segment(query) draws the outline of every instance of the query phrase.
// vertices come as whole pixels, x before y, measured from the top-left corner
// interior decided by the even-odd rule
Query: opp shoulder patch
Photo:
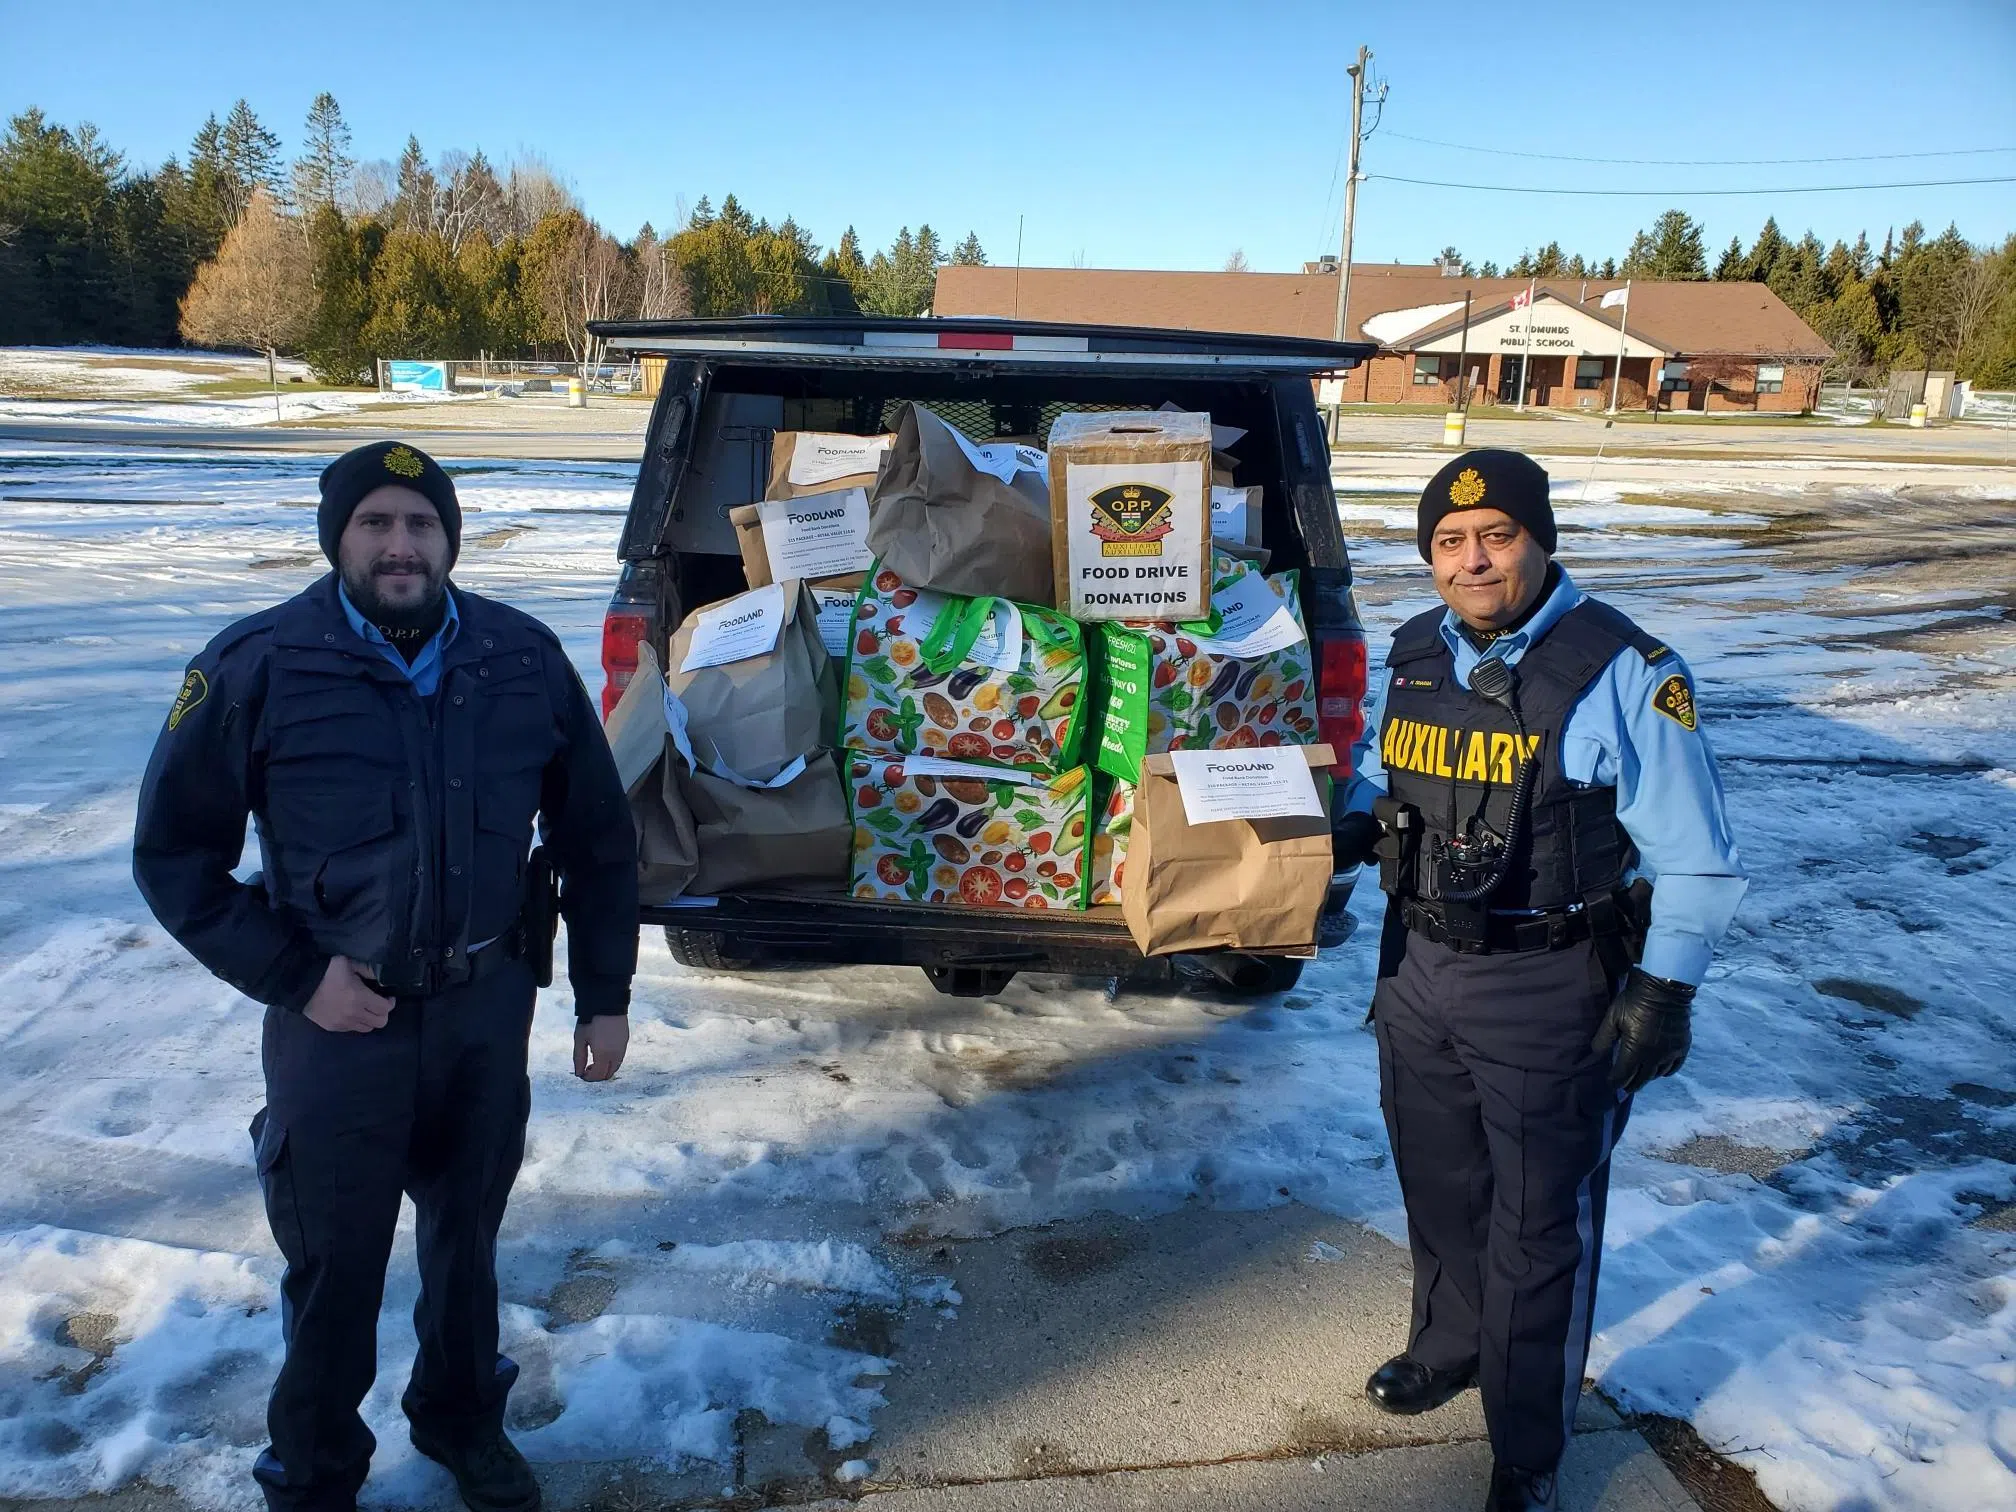
[[[1697,717],[1692,691],[1685,677],[1675,672],[1662,681],[1652,696],[1652,707],[1690,732],[1697,731]]]
[[[207,679],[200,670],[191,667],[186,674],[168,718],[167,727],[172,733],[184,717],[207,697],[208,689]]]

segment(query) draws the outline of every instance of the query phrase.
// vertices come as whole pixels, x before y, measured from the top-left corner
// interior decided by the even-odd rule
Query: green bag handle
[[[968,598],[958,607],[949,606],[939,614],[929,633],[919,644],[920,657],[933,673],[949,674],[963,663],[991,621],[997,604],[1007,604],[1013,611],[1014,605],[1007,600],[989,596]]]

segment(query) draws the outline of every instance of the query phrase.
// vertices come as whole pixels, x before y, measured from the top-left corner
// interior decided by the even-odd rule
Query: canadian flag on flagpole
[[[1528,290],[1517,293],[1512,299],[1510,308],[1516,310],[1530,305],[1533,298],[1533,290],[1530,285]]]

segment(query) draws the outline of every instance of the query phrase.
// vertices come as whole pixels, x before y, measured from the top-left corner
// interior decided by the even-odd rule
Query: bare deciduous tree
[[[1235,248],[1231,254],[1227,257],[1223,265],[1223,271],[1230,273],[1242,273],[1251,271],[1250,265],[1242,248]]]
[[[638,278],[636,266],[615,241],[578,211],[570,211],[539,229],[549,240],[539,259],[536,291],[547,327],[561,338],[587,378],[602,359],[602,342],[588,330],[589,322],[621,318],[637,308]]]
[[[670,255],[670,248],[647,225],[632,245],[638,281],[637,314],[639,319],[675,319],[691,316],[692,305],[685,281]]]
[[[1954,318],[1954,347],[1956,367],[1970,350],[1999,305],[2009,272],[2002,254],[1986,249],[1976,251],[1967,267],[1961,271],[1956,281]]]
[[[314,308],[312,261],[305,241],[265,190],[255,190],[238,222],[226,236],[215,258],[199,267],[180,308],[180,329],[185,339],[201,345],[249,347],[264,351],[269,363],[269,384],[277,385],[274,363],[278,351],[290,349],[308,333]]]

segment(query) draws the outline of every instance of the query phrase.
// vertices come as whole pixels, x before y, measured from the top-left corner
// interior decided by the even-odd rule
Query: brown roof
[[[1271,334],[1327,339],[1334,333],[1337,275],[949,266],[939,269],[932,313],[939,315],[996,315],[1065,323],[1110,324]],[[1635,282],[1632,287],[1630,321],[1632,332],[1676,354],[1821,359],[1832,353],[1826,344],[1764,284],[1745,282]],[[1429,276],[1412,265],[1354,265],[1347,339],[1364,339],[1361,322],[1384,312],[1460,301],[1468,291],[1481,315],[1526,288],[1527,279]],[[1622,280],[1542,279],[1538,287],[1608,323],[1615,323],[1616,312],[1597,309],[1597,298]]]

